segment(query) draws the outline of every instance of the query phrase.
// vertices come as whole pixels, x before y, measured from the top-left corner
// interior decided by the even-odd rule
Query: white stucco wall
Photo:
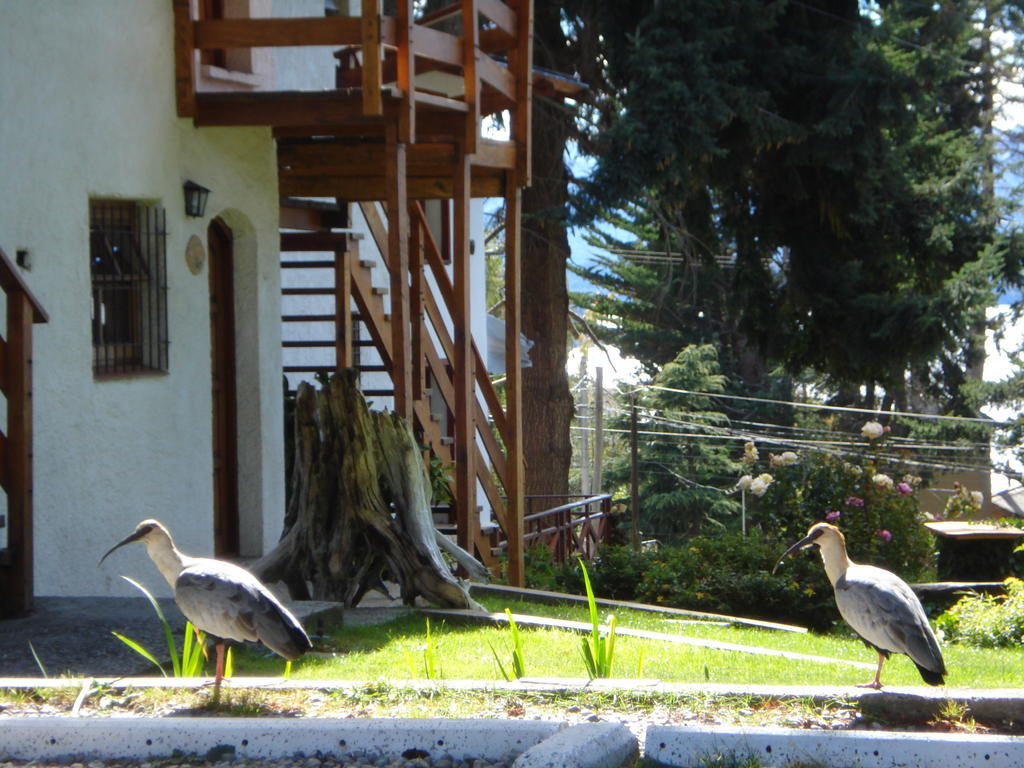
[[[13,258],[16,248],[30,249],[33,267],[22,275],[50,315],[50,323],[36,326],[34,363],[35,591],[37,595],[137,594],[116,575],[131,574],[163,594],[169,593],[139,545],[122,550],[98,570],[96,560],[145,517],[158,517],[168,525],[182,549],[198,555],[212,552],[211,386],[208,273],[190,274],[184,259],[186,241],[195,233],[205,241],[208,222],[220,215],[234,231],[237,342],[240,506],[243,553],[256,554],[275,544],[283,520],[282,417],[276,162],[268,129],[198,129],[175,112],[172,5],[166,0],[32,0],[0,0],[0,50],[4,50],[4,75],[0,80],[0,193],[0,246]],[[108,381],[93,380],[90,322],[89,199],[102,196],[154,201],[166,208],[169,341],[168,374]],[[185,218],[181,183],[190,177],[213,190],[203,219]]]

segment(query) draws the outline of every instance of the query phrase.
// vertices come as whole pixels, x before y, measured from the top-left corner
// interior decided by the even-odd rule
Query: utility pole
[[[640,548],[639,523],[638,461],[637,416],[636,396],[634,392],[631,396],[631,426],[630,435],[631,457],[631,513],[632,535],[632,546],[634,551],[638,552]]]
[[[603,493],[602,473],[603,469],[603,367],[597,366],[595,372],[595,393],[593,415],[595,433],[594,442],[594,456],[592,482],[593,493]]]

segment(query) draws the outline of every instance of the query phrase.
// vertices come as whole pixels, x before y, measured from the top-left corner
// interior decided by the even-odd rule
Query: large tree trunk
[[[276,548],[253,567],[253,571],[267,582],[284,581],[293,597],[337,601],[354,607],[370,589],[383,589],[385,580],[398,584],[403,602],[411,605],[418,595],[437,606],[479,609],[441,556],[431,515],[429,477],[409,424],[392,412],[370,411],[356,385],[357,372],[349,370],[332,376],[327,386],[318,391],[306,383],[300,384],[295,401],[294,464],[284,535]],[[475,564],[477,575],[486,570],[461,549],[457,554],[463,564]]]
[[[533,180],[522,196],[522,272],[529,285],[522,297],[523,334],[535,342],[530,355],[532,366],[523,369],[523,431],[526,468],[525,490],[528,495],[567,493],[571,455],[570,426],[574,410],[566,369],[568,326],[568,305],[566,266],[569,250],[565,219],[568,196],[568,175],[563,158],[571,127],[571,113],[542,99],[534,99],[532,152]],[[564,67],[557,57],[565,48],[558,3],[538,1],[535,5],[535,65],[558,70]]]

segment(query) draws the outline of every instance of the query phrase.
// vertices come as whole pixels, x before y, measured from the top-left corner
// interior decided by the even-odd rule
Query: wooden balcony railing
[[[0,433],[0,486],[6,495],[6,547],[0,550],[0,618],[11,618],[31,610],[33,600],[32,437],[32,324],[48,322],[48,317],[4,252],[0,249],[0,290],[4,291],[6,303],[6,331],[0,338],[0,389],[6,398],[7,410],[7,431]]]

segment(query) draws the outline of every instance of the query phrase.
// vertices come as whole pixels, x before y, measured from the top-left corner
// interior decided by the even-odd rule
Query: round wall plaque
[[[206,258],[205,248],[202,241],[197,235],[193,234],[190,238],[186,246],[185,259],[188,267],[192,274],[197,275],[201,272]]]

